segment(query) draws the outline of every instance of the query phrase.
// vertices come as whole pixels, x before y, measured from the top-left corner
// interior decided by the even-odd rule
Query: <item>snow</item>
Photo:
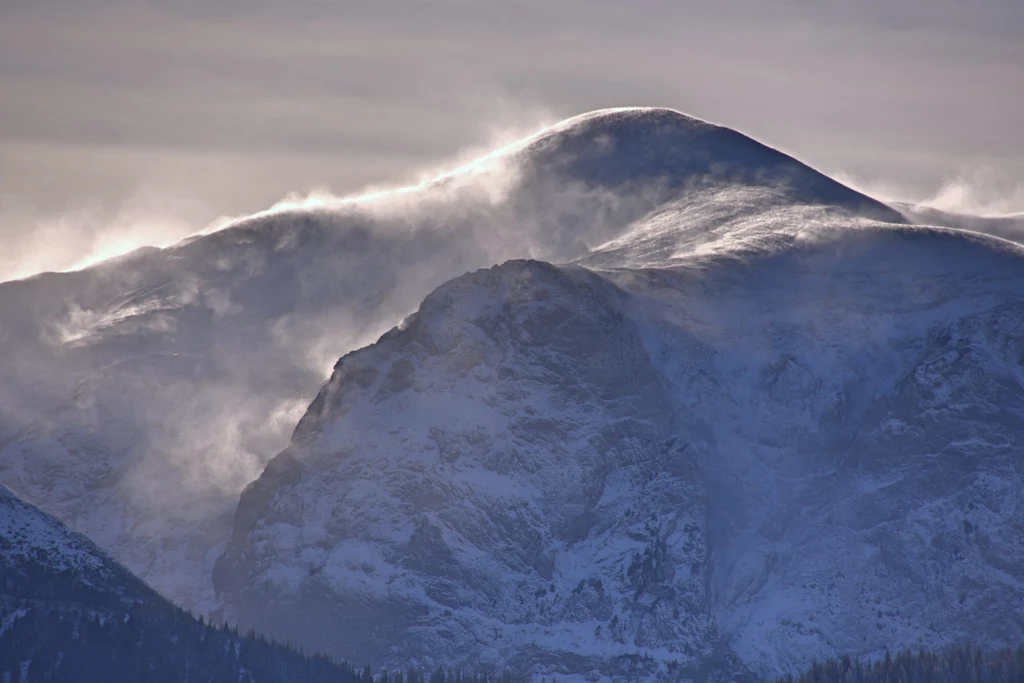
[[[23,503],[8,489],[0,484],[0,538],[5,540],[4,562],[12,565],[37,562],[40,556],[44,557],[47,564],[54,572],[72,571],[87,577],[92,571],[104,569],[109,561],[86,539],[68,529],[37,509]]]
[[[0,620],[0,635],[2,635],[5,631],[13,626],[17,620],[27,615],[29,610],[22,608],[18,608],[4,614],[2,620]]]
[[[945,644],[971,632],[997,645],[1024,612],[1019,561],[1024,542],[1012,519],[1024,504],[1013,458],[1021,430],[1022,250],[1012,243],[958,230],[907,225],[911,211],[886,207],[738,133],[664,110],[623,109],[575,118],[417,188],[329,205],[279,207],[212,234],[75,273],[0,285],[0,440],[0,478],[96,541],[170,598],[336,654],[406,664],[477,662],[536,666],[535,672],[598,676],[636,654],[652,658],[632,674],[652,675],[672,662],[729,669],[723,651],[758,672],[782,673],[837,652],[871,655],[892,644]],[[299,474],[276,476],[263,467],[285,447]],[[564,265],[521,261],[461,274],[525,255]],[[962,539],[968,517],[987,541]],[[219,592],[208,579],[221,554]],[[291,436],[294,420],[329,378]]]
[[[0,595],[0,634],[32,608],[34,587],[59,579],[61,585],[81,592],[85,602],[80,606],[95,615],[89,602],[99,595],[117,598],[122,604],[158,598],[87,538],[72,531],[53,517],[21,500],[5,487],[0,486],[0,575],[7,578],[5,592]],[[75,597],[63,597],[68,602],[74,602]]]
[[[665,110],[626,109],[597,112],[570,120],[406,193],[348,201],[337,206],[283,207],[165,249],[147,249],[73,273],[47,274],[0,286],[0,480],[99,543],[162,592],[202,614],[214,606],[209,578],[213,559],[219,555],[239,493],[287,443],[295,421],[339,355],[371,342],[410,313],[428,291],[467,270],[527,254],[561,261],[581,255],[589,244],[605,241],[674,193],[703,162],[699,156],[676,159],[669,153],[696,142],[738,151],[760,147],[741,135]],[[592,164],[583,164],[590,140],[602,142],[595,149],[611,158],[637,150],[653,166],[624,169],[630,175],[591,177]],[[652,159],[647,149],[663,150]]]
[[[302,479],[282,492],[248,536],[275,568],[241,567],[267,591],[255,603],[314,590],[321,601],[368,600],[384,614],[397,605],[421,604],[424,616],[383,639],[366,641],[336,621],[320,625],[346,633],[352,651],[375,651],[385,661],[478,661],[534,667],[537,674],[607,672],[617,657],[647,653],[657,669],[672,661],[705,663],[721,638],[752,671],[775,675],[842,652],[872,657],[894,647],[940,647],[964,636],[1001,646],[1016,606],[991,615],[992,594],[1024,606],[1020,573],[976,554],[969,565],[948,565],[938,541],[960,525],[966,497],[998,498],[970,470],[935,480],[925,469],[949,450],[998,468],[1010,456],[1001,439],[1024,425],[1024,390],[1006,362],[1011,337],[1021,328],[1022,252],[1003,242],[834,214],[820,234],[808,234],[807,207],[797,205],[788,220],[777,210],[760,226],[748,215],[734,225],[703,232],[681,208],[674,243],[662,210],[655,249],[619,241],[576,261],[595,270],[517,262],[462,277],[436,290],[398,332],[341,360],[301,433]],[[654,581],[650,599],[630,580],[630,566],[651,547],[651,520],[668,541],[671,575]],[[311,585],[299,571],[282,573],[295,543],[320,547],[331,583]],[[1005,512],[985,525],[1001,534],[1001,553],[1019,557],[1024,541]],[[421,521],[438,530],[431,545],[443,553],[409,565],[409,549]],[[1006,426],[990,418],[987,374],[999,367],[1005,387]],[[674,441],[687,447],[671,456],[678,463],[693,459],[689,474],[666,472],[657,450]],[[226,596],[241,622],[274,628],[254,617],[252,596]],[[945,582],[959,583],[969,596],[962,603],[927,588]],[[599,578],[604,596],[582,604],[573,591]],[[272,529],[284,518],[293,534],[278,551]],[[1019,476],[1002,469],[1008,497],[1020,498]],[[1015,307],[1014,322],[995,332],[991,320],[1007,320],[1006,306]],[[566,531],[585,512],[589,520],[582,536]],[[402,575],[382,599],[381,576]],[[692,203],[723,201],[717,192],[689,197]],[[877,453],[891,453],[892,463],[871,461]]]

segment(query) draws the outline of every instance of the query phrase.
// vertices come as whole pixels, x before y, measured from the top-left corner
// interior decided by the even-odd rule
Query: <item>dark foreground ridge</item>
[[[322,655],[308,655],[291,645],[275,642],[253,632],[243,635],[233,628],[209,624],[167,601],[85,538],[0,486],[0,680],[4,683],[179,683],[183,681],[218,683],[426,683],[428,676],[418,670],[372,673],[369,667],[358,668]],[[446,678],[453,683],[512,683],[512,675],[457,673]],[[438,683],[437,671],[428,680]],[[442,669],[439,681],[447,681]]]
[[[11,683],[72,682],[76,683],[226,681],[245,683],[287,681],[346,683],[360,681],[360,674],[349,665],[320,656],[307,657],[292,647],[275,643],[255,634],[243,635],[232,629],[211,626],[170,603],[114,561],[83,536],[73,533],[57,520],[22,501],[0,485],[0,681]]]

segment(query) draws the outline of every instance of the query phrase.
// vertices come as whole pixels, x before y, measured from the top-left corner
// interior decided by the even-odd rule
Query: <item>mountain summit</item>
[[[639,189],[656,180],[675,191],[711,185],[754,185],[774,188],[785,193],[795,201],[841,206],[878,218],[902,222],[897,213],[883,204],[849,188],[785,154],[732,129],[702,121],[670,109],[644,107],[600,110],[566,120],[522,143],[524,148],[514,155],[527,173],[555,186],[570,179],[592,187],[619,188],[632,186]]]
[[[1024,502],[1014,438],[1024,430],[1024,367],[1015,341],[1024,334],[1023,253],[1003,244],[941,231],[852,228],[823,241],[719,262],[604,273],[518,261],[456,279],[432,293],[414,316],[373,345],[343,357],[296,430],[292,443],[241,497],[231,546],[214,573],[233,620],[342,655],[357,653],[381,662],[480,662],[547,673],[636,676],[663,671],[780,674],[840,653],[880,656],[889,647],[936,647],[968,638],[992,646],[1013,644],[1024,605],[1019,564],[1024,541],[1013,512]]]

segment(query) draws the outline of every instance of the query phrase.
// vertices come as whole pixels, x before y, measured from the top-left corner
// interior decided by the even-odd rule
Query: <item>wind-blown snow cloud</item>
[[[987,216],[1004,216],[1024,212],[1024,180],[1001,177],[992,169],[987,167],[978,167],[956,175],[946,180],[934,195],[923,200],[921,204],[946,211]]]
[[[947,175],[935,186],[929,189],[914,188],[904,184],[837,173],[835,177],[845,184],[882,201],[905,203],[946,212],[985,217],[1006,217],[1024,212],[1024,181],[998,172],[991,166],[976,165]]]
[[[15,279],[50,270],[64,271],[80,269],[146,246],[164,247],[174,243],[196,231],[195,222],[204,211],[181,199],[175,201],[151,192],[138,192],[117,206],[105,207],[95,203],[87,203],[60,211],[50,211],[10,195],[0,196],[0,233],[3,237],[4,247],[0,254],[0,281]]]

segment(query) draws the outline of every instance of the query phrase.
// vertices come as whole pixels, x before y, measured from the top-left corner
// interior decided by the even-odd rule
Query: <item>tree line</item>
[[[778,679],[777,683],[1024,683],[1024,647],[987,652],[968,643],[961,647],[950,648],[941,652],[903,650],[894,655],[887,652],[883,659],[865,662],[846,656],[817,663],[798,676],[788,676]]]

